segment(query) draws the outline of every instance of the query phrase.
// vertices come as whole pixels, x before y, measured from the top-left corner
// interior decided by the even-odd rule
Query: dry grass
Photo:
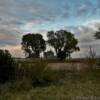
[[[30,85],[29,83],[25,82],[25,81],[19,84],[17,83],[13,84],[15,83],[7,83],[1,86],[0,87],[0,100],[77,100],[77,97],[81,98],[78,100],[82,100],[82,98],[88,97],[88,100],[95,100],[94,98],[95,98],[96,96],[97,100],[100,100],[99,97],[100,99],[100,80],[99,82],[100,74],[100,70],[93,70],[95,71],[75,72],[68,72],[66,73],[66,77],[63,82],[63,84],[49,85],[51,86],[41,87],[35,87],[35,88]],[[92,99],[91,98],[92,96]]]
[[[87,71],[87,67],[90,68],[86,63],[77,62],[69,63],[64,62],[58,63],[59,62],[54,62],[52,63],[48,63],[48,67],[50,67],[52,69],[56,70],[60,69],[61,70],[65,70],[66,74],[65,73],[65,77],[61,77],[60,79],[61,83],[51,84],[47,86],[39,87],[33,87],[30,81],[30,80],[27,79],[19,80],[13,83],[10,82],[5,84],[0,85],[0,100],[77,100],[78,97],[78,100],[82,100],[82,98],[87,98],[87,100],[96,100],[94,99],[97,98],[97,100],[100,100],[100,69],[92,69],[94,70],[88,69]],[[27,61],[25,61],[20,62],[20,68],[22,64],[24,65],[26,65],[22,67],[24,68],[25,66],[27,67],[35,64],[33,62],[31,63]],[[49,74],[52,75],[53,77],[53,74]],[[92,99],[91,98],[92,96]]]
[[[71,70],[69,71],[74,70],[75,70],[79,71],[87,68],[87,65],[84,63],[49,63],[48,66],[49,67],[52,69],[56,70],[56,69],[60,70],[58,69],[63,70]]]

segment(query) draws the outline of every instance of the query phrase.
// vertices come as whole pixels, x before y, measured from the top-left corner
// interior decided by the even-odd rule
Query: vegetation
[[[47,33],[48,41],[47,39],[48,44],[50,44],[55,50],[57,58],[59,58],[61,60],[66,59],[66,57],[70,57],[71,53],[75,51],[79,51],[79,47],[77,46],[78,42],[78,41],[74,36],[73,34],[64,30],[60,30],[55,32],[54,31],[50,31]],[[41,34],[27,34],[23,36],[22,39],[22,48],[25,52],[27,57],[32,58],[38,58],[41,56],[39,56],[42,51],[43,53],[46,49],[46,42],[43,38]]]
[[[45,41],[42,36],[41,34],[27,34],[22,37],[22,41],[21,45],[22,43],[22,48],[25,52],[26,56],[30,58],[39,58],[41,52],[44,51],[45,51],[46,48]]]
[[[89,66],[89,69],[91,70],[84,69],[80,71],[74,70],[70,71],[64,70],[54,70],[50,69],[47,65],[47,62],[43,62],[46,60],[42,60],[42,59],[32,63],[32,61],[31,60],[29,64],[28,61],[18,62],[18,66],[13,67],[14,63],[13,60],[9,52],[5,50],[6,51],[2,50],[0,52],[0,61],[4,61],[5,63],[2,62],[2,66],[3,64],[4,66],[0,67],[1,68],[5,66],[9,66],[10,69],[6,71],[4,68],[3,72],[6,72],[2,74],[5,75],[11,76],[15,75],[11,72],[16,72],[16,77],[13,78],[15,78],[14,81],[8,80],[6,80],[4,84],[0,84],[0,99],[3,100],[34,100],[32,99],[39,100],[72,100],[74,99],[87,97],[90,99],[92,95],[92,98],[98,97],[100,94],[100,80],[99,82],[100,74],[100,69],[96,69],[96,66],[92,71]],[[0,80],[1,78],[2,76],[0,76]],[[95,54],[93,53],[92,53],[93,55]],[[91,63],[90,61],[89,63]],[[8,73],[9,71],[9,75]],[[3,60],[4,59],[6,60]],[[13,68],[15,69],[12,69]],[[1,72],[0,74],[1,75]]]
[[[88,66],[89,70],[92,69],[94,69],[96,66],[98,62],[97,61],[96,57],[96,53],[90,45],[88,53],[86,57],[86,63]]]
[[[97,64],[97,60],[95,51],[90,47],[87,57],[86,57],[83,62],[83,59],[69,60],[67,61],[74,66],[76,62],[77,63],[81,63],[82,70],[77,70],[77,68],[76,67],[81,67],[78,65],[75,67],[72,67],[72,70],[62,69],[63,70],[54,69],[50,68],[49,64],[61,62],[62,63],[66,63],[66,69],[68,66],[67,62],[65,59],[66,57],[70,57],[70,54],[75,51],[79,50],[79,47],[77,46],[78,42],[77,38],[76,40],[73,34],[64,30],[56,31],[56,32],[52,31],[48,32],[48,40],[47,42],[55,49],[56,55],[61,61],[60,61],[56,59],[39,59],[40,55],[40,53],[45,51],[46,49],[46,42],[40,34],[27,34],[22,37],[22,48],[25,52],[27,57],[32,58],[39,58],[37,59],[27,59],[24,61],[19,61],[15,62],[8,50],[0,50],[0,100],[34,100],[81,100],[85,98],[91,100],[91,95],[93,100],[95,99],[95,97],[98,99],[100,95],[100,80],[99,82],[100,74],[100,69],[98,68],[99,69],[96,68]],[[89,65],[85,68],[84,65]],[[100,63],[98,65],[100,68]],[[49,52],[50,53],[53,55],[53,53]],[[48,53],[48,52],[46,52],[44,53]]]
[[[99,30],[95,33],[94,37],[95,35],[96,39],[100,39],[100,27]]]
[[[77,46],[78,42],[77,38],[76,40],[73,34],[64,30],[60,30],[55,32],[53,31],[51,31],[47,33],[48,41],[48,42],[55,50],[57,57],[61,59],[61,60],[67,58],[65,57],[70,57],[70,54],[75,51],[79,50],[79,47]]]
[[[66,77],[63,81],[62,79],[62,84],[53,84],[48,86],[42,87],[34,87],[26,80],[14,83],[7,83],[0,86],[0,99],[3,100],[73,100],[79,98],[77,99],[82,100],[82,98],[87,98],[88,96],[88,100],[91,100],[91,96],[93,100],[95,100],[95,97],[99,100],[100,92],[100,70],[93,70],[91,71],[74,72],[66,72]]]
[[[11,55],[8,50],[0,50],[0,83],[3,83],[9,80],[12,80],[15,76],[15,69],[14,66],[15,68],[15,63]]]
[[[30,80],[31,83],[34,87],[39,86],[46,86],[52,84],[56,84],[54,83],[59,82],[62,76],[64,77],[64,71],[58,71],[60,70],[56,71],[52,70],[48,67],[46,62],[42,61],[37,62],[32,64],[31,62],[31,64],[27,63],[22,63],[21,66],[18,71],[18,75],[19,79],[23,80],[22,79]]]

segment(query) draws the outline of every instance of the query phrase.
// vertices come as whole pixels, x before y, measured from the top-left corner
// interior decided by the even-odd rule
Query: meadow
[[[83,64],[81,61],[80,66],[83,68],[79,70],[77,70],[77,63],[80,63],[75,61],[74,62],[64,62],[66,61],[61,62],[61,67],[63,67],[63,63],[66,63],[66,70],[64,69],[51,69],[46,67],[49,65],[55,64],[59,63],[57,61],[55,62],[50,61],[52,62],[40,61],[34,61],[30,60],[32,61],[18,61],[18,65],[16,69],[16,80],[9,81],[0,85],[0,100],[100,100],[100,72],[99,65],[97,69],[96,65],[92,68],[91,68],[90,64],[84,62]],[[70,64],[75,67],[70,68],[72,69],[71,70],[67,70],[67,68]],[[89,67],[84,67],[84,64],[88,66]],[[58,65],[54,65],[56,66]],[[44,70],[45,68],[45,72]]]

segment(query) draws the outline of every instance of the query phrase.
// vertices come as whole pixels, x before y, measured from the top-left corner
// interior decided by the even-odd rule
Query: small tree
[[[23,36],[22,39],[22,44],[21,42],[22,46],[23,51],[24,50],[27,57],[32,58],[33,57],[34,58],[38,58],[39,57],[41,52],[45,51],[46,47],[45,41],[42,36],[43,35],[37,34],[27,34]]]
[[[95,39],[100,39],[100,27],[98,31],[97,30],[94,36],[97,38]]]
[[[88,53],[86,57],[86,61],[89,68],[90,69],[92,69],[96,67],[97,62],[96,57],[96,53],[92,47],[91,45],[89,48],[89,49]]]
[[[77,47],[78,41],[71,32],[68,32],[64,30],[60,30],[55,32],[53,31],[51,31],[47,33],[48,41],[48,42],[55,50],[57,57],[61,59],[65,59],[66,57],[70,57],[71,53],[80,49],[79,48],[78,45]]]
[[[8,50],[1,50],[0,48],[0,82],[5,82],[14,78],[15,73],[14,62],[14,61],[11,55]]]
[[[95,32],[94,36],[96,39],[100,39],[100,27],[97,32],[96,30],[96,34]],[[98,62],[99,67],[100,65],[100,59],[98,59],[99,61]]]

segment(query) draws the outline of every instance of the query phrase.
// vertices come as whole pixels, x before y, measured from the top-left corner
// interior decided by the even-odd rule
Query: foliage
[[[63,74],[64,77],[64,74],[63,73],[59,73],[59,71],[55,71],[51,69],[48,67],[46,62],[40,61],[39,63],[35,63],[33,66],[29,66],[31,67],[27,70],[29,74],[28,77],[31,78],[32,82],[32,85],[35,86],[44,86],[52,84],[55,84],[57,80],[59,84],[60,78],[61,78]]]
[[[79,47],[77,46],[78,42],[77,38],[76,40],[74,36],[71,32],[68,32],[64,30],[60,30],[55,32],[53,31],[51,31],[47,33],[48,41],[48,43],[55,49],[56,55],[59,57],[57,58],[64,59],[67,57],[65,56],[70,57],[70,54],[75,51],[79,50]]]
[[[97,38],[95,39],[100,39],[100,29],[99,27],[99,31],[96,32],[94,36]]]
[[[14,69],[15,64],[13,59],[11,55],[8,50],[0,50],[0,82],[5,82],[13,78],[14,78],[15,72],[15,67]]]
[[[23,79],[30,80],[33,86],[44,86],[52,84],[56,84],[55,83],[60,81],[61,77],[65,78],[64,77],[64,71],[55,71],[49,68],[46,62],[42,61],[32,64],[28,65],[30,64],[22,64],[22,68],[21,66],[20,69],[18,73],[18,74],[21,79],[25,78]],[[21,78],[22,77],[24,78]]]
[[[57,57],[61,59],[59,60],[63,60],[66,59],[66,52],[64,51],[59,50],[58,54],[57,52]]]
[[[30,58],[38,58],[41,52],[45,50],[46,48],[45,41],[42,36],[43,35],[37,34],[27,34],[22,37],[22,41],[21,45],[22,43],[22,48],[25,52],[26,56]]]
[[[63,84],[57,85],[52,85],[45,87],[35,87],[27,89],[25,89],[29,87],[23,87],[24,83],[20,88],[22,89],[18,89],[17,86],[17,84],[20,84],[18,83],[17,82],[15,86],[14,83],[7,83],[0,86],[0,100],[73,100],[77,99],[80,100],[85,99],[92,100],[90,99],[95,100],[95,99],[99,100],[100,94],[100,70],[95,70],[97,71],[86,72],[82,71],[84,72],[74,72],[76,73],[70,72],[65,73],[67,74],[65,80],[64,79]]]

